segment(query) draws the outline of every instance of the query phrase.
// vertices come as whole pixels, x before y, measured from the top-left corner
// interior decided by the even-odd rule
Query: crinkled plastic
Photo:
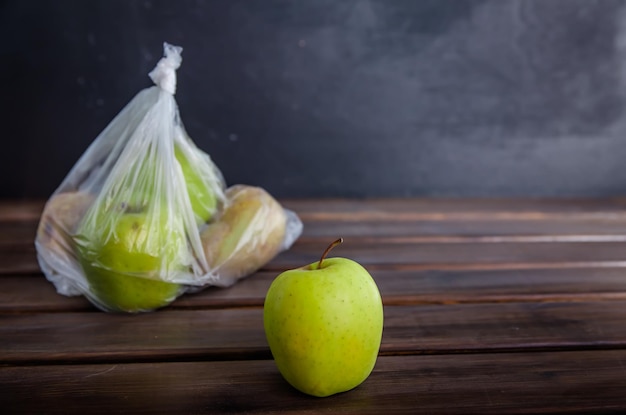
[[[207,154],[195,146],[183,127],[174,97],[176,89],[176,69],[180,66],[182,48],[165,43],[165,55],[150,75],[156,86],[141,91],[113,120],[84,153],[48,201],[41,218],[35,242],[39,263],[47,279],[53,283],[59,293],[67,296],[84,295],[101,310],[134,313],[154,310],[169,304],[185,292],[196,291],[207,286],[229,286],[260,268],[280,252],[289,248],[302,232],[302,224],[295,213],[283,208],[268,192],[258,187],[238,185],[227,188],[221,173]]]

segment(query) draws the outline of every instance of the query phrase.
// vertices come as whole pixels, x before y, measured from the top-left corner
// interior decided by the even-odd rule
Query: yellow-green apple
[[[185,153],[180,146],[175,146],[175,156],[182,170],[190,202],[197,224],[201,224],[209,221],[217,209],[218,198],[213,187],[218,185],[212,182],[211,177],[208,177],[212,167],[199,150],[196,154],[190,153]]]
[[[183,228],[175,225],[176,218],[163,212],[157,213],[116,212],[109,215],[97,214],[90,219],[107,218],[100,223],[90,224],[91,232],[76,235],[80,261],[90,288],[86,294],[95,305],[104,310],[134,313],[153,310],[171,303],[181,292],[181,285],[163,280],[177,271],[184,271],[183,264],[187,250],[186,240]]]
[[[383,305],[377,285],[366,269],[353,260],[342,258],[325,258],[331,248],[343,240],[339,239],[328,247],[319,261],[301,268],[285,271],[273,281],[267,293],[264,305],[264,327],[267,340],[277,367],[285,379],[298,390],[310,395],[323,397],[350,390],[362,383],[372,373],[379,351],[383,328]]]
[[[164,164],[158,162],[155,151],[151,149],[145,157],[126,167],[126,171],[117,184],[109,189],[109,199],[114,200],[121,200],[132,209],[137,211],[144,210],[156,202],[165,203],[171,202],[171,198],[178,195],[183,195],[186,191],[197,225],[203,224],[211,219],[217,209],[218,201],[217,191],[220,184],[213,176],[213,167],[201,151],[193,147],[183,149],[180,145],[174,145],[175,162],[180,166],[183,175],[184,187],[175,188],[175,194],[164,194],[164,184],[155,178],[175,177],[169,176],[170,172],[163,172],[158,169],[165,169]]]

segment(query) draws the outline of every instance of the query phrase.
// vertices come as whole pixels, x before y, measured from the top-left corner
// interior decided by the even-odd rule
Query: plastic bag
[[[174,97],[176,86],[176,70],[180,65],[182,48],[164,44],[164,57],[149,75],[156,85],[140,92],[113,120],[84,153],[45,205],[35,241],[39,265],[47,278],[62,295],[84,295],[101,310],[135,313],[154,310],[169,304],[182,294],[212,285],[225,287],[254,272],[281,251],[288,249],[301,233],[303,225],[296,214],[284,208],[262,188],[239,185],[227,189],[221,173],[207,154],[195,146],[183,127]]]

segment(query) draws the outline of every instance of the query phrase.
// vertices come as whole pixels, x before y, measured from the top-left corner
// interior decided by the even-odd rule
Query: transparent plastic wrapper
[[[237,185],[227,188],[221,173],[207,154],[195,146],[183,127],[174,97],[176,89],[176,69],[180,66],[182,48],[165,43],[165,55],[149,75],[156,85],[140,92],[113,120],[84,153],[45,205],[35,241],[39,264],[48,280],[53,283],[59,293],[67,296],[84,295],[96,306],[105,311],[134,313],[154,310],[167,305],[184,293],[196,291],[208,286],[226,287],[256,271],[280,252],[289,248],[302,232],[302,224],[295,213],[283,208],[268,192],[258,187]]]

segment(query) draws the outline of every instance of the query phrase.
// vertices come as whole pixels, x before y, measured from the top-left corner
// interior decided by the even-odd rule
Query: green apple
[[[180,166],[183,173],[190,202],[197,224],[202,224],[209,221],[217,209],[217,198],[208,177],[205,177],[204,173],[211,168],[202,157],[196,157],[192,160],[181,150],[180,146],[175,146],[175,156]]]
[[[383,327],[383,308],[380,294],[375,282],[366,269],[353,260],[342,258],[325,258],[330,249],[343,240],[339,239],[328,247],[319,261],[304,267],[284,272],[273,281],[267,293],[264,305],[264,327],[268,343],[278,369],[285,379],[298,390],[310,395],[323,397],[350,390],[361,384],[370,374],[376,362],[381,342]]]
[[[168,192],[165,181],[172,179],[172,172],[164,170],[167,163],[159,163],[158,151],[153,147],[114,174],[115,182],[107,185],[85,216],[74,239],[78,248],[77,253],[89,286],[84,292],[98,307],[110,311],[138,312],[151,310],[167,305],[181,293],[182,286],[168,281],[174,273],[190,271],[182,265],[192,261],[185,232],[183,205],[177,197],[187,194],[198,225],[209,220],[217,208],[216,188],[220,183],[212,181],[212,165],[192,143],[186,146],[181,142],[173,145],[172,167],[180,166],[185,183]]]
[[[217,209],[218,202],[214,187],[218,185],[212,183],[210,173],[212,167],[197,149],[184,150],[177,143],[174,147],[175,159],[181,168],[190,204],[196,220],[197,225],[203,224],[209,221]],[[167,196],[159,192],[156,177],[161,176],[157,170],[160,166],[156,162],[153,152],[147,152],[152,156],[148,156],[129,165],[119,185],[111,188],[111,197],[121,199],[134,210],[142,210],[147,208],[158,199],[162,199]]]
[[[125,166],[123,174],[115,177],[118,179],[114,186],[108,186],[108,194],[106,199],[117,201],[122,205],[117,207],[136,211],[145,211],[148,207],[154,203],[156,197],[162,197],[166,196],[157,191],[157,177],[164,177],[157,170],[157,165],[154,151],[148,151],[145,157],[135,160],[132,164]]]
[[[107,311],[117,311],[133,313],[153,310],[169,304],[181,293],[181,285],[161,280],[160,276],[185,269],[182,265],[186,247],[186,240],[181,227],[171,226],[173,218],[169,217],[162,212],[158,218],[144,213],[125,212],[93,216],[92,219],[107,218],[100,223],[91,224],[92,233],[77,235],[79,258],[89,285],[88,297],[99,307]]]

